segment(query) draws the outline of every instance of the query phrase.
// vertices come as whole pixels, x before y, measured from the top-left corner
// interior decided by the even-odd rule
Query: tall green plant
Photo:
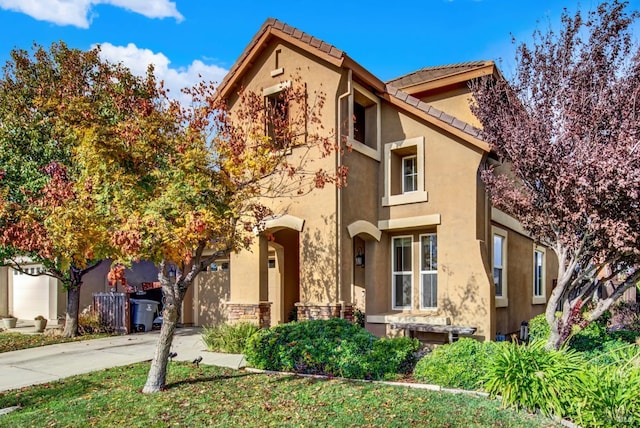
[[[474,390],[483,389],[483,379],[490,357],[502,343],[490,342],[481,342],[468,338],[462,338],[456,342],[436,348],[433,352],[425,356],[418,362],[414,371],[414,376],[417,380],[437,384],[441,386]]]
[[[202,339],[209,351],[238,354],[243,353],[248,339],[258,331],[259,327],[254,324],[246,322],[235,324],[222,324],[210,327],[204,327],[202,335]]]
[[[498,348],[487,368],[487,373],[485,379],[485,389],[492,395],[502,395],[503,405],[532,410],[539,409],[542,414],[563,416],[567,414],[571,406],[572,391],[581,388],[582,380],[580,373],[581,366],[584,362],[579,354],[570,350],[549,351],[545,349],[543,341],[536,341],[528,345],[520,345],[508,343]]]
[[[640,426],[640,345],[620,342],[609,342],[617,344],[599,353],[585,365],[581,374],[583,389],[573,398],[572,418],[582,426],[597,427]]]

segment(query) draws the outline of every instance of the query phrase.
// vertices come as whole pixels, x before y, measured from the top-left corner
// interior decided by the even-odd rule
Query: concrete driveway
[[[4,353],[0,353],[0,391],[4,391],[52,381],[75,375],[103,369],[151,360],[154,354],[159,331],[155,330],[150,332],[58,344]],[[238,369],[245,366],[243,355],[213,353],[208,351],[201,339],[201,328],[186,327],[177,329],[173,341],[171,351],[177,352],[176,361],[192,361],[199,356],[203,357],[201,364],[208,364]]]

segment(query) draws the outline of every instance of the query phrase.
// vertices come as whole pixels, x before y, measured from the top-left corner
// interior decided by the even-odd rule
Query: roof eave
[[[262,51],[266,43],[273,37],[275,37],[285,42],[295,46],[337,67],[341,67],[345,59],[345,54],[341,52],[339,57],[331,54],[331,48],[327,53],[322,50],[271,26],[267,26],[261,36],[255,40],[249,51],[242,59],[239,63],[235,64],[230,71],[229,77],[224,79],[218,88],[218,96],[225,99],[230,95],[230,91],[236,86],[238,81],[243,75],[247,68],[251,66],[256,58]]]
[[[409,94],[416,94],[461,83],[481,77],[497,73],[497,68],[493,62],[488,62],[484,65],[470,70],[466,70],[456,73],[444,76],[421,83],[402,86],[395,86],[398,88]]]

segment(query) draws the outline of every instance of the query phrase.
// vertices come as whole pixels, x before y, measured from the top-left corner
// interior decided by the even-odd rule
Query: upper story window
[[[380,161],[380,101],[376,96],[359,84],[352,82],[352,89],[348,96],[341,98],[340,107],[340,124],[341,138],[355,150]]]
[[[381,202],[383,206],[395,205],[428,201],[428,195],[425,189],[425,169],[424,138],[423,136],[385,144],[384,155],[384,195]]]
[[[417,191],[418,178],[417,165],[417,157],[414,155],[402,158],[403,182],[403,193],[412,192]]]
[[[545,251],[544,247],[534,246],[533,269],[533,295],[532,304],[545,304],[546,302],[545,261]]]
[[[289,122],[289,107],[284,96],[284,91],[292,85],[287,81],[263,90],[263,94],[265,101],[265,135],[270,138],[271,142],[278,147],[283,148],[289,147],[290,143],[289,138],[290,131]]]
[[[504,230],[496,227],[492,227],[492,241],[493,277],[495,292],[496,307],[503,307],[508,305],[507,290],[507,232]]]

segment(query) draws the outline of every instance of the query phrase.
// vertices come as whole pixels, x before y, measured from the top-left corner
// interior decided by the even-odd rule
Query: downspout
[[[340,313],[340,318],[344,318],[345,311],[344,302],[342,298],[341,287],[342,280],[341,265],[342,256],[341,243],[342,219],[341,204],[342,196],[342,186],[338,186],[336,193],[337,200],[336,203],[337,212],[336,227],[336,264],[337,294],[338,302],[341,306]],[[343,99],[351,95],[352,87],[352,70],[348,69],[347,91],[339,96],[337,110],[338,147],[336,159],[336,173],[342,168],[342,128],[340,122],[342,116],[341,108]]]

